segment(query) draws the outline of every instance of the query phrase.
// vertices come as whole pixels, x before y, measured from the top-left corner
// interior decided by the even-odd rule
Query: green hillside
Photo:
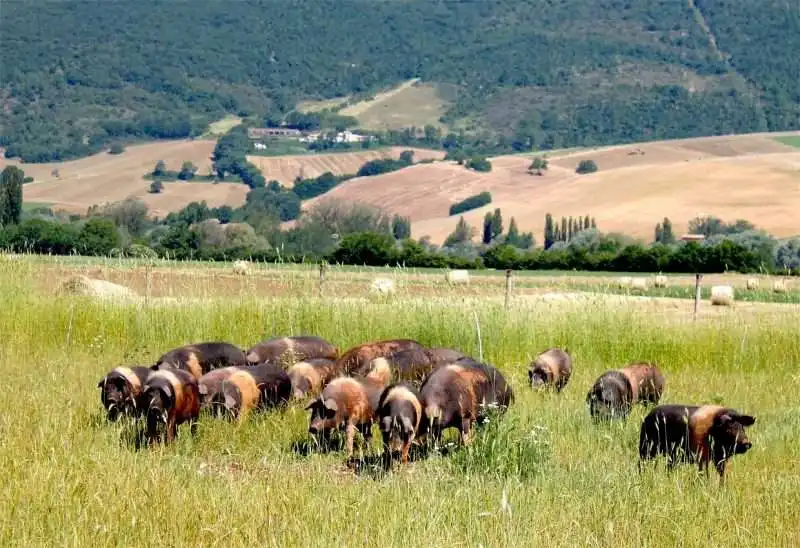
[[[522,150],[738,132],[800,128],[800,55],[800,5],[782,0],[763,0],[755,10],[746,0],[696,0],[688,3],[663,0],[484,0],[480,2],[421,0],[340,0],[197,2],[114,1],[108,2],[6,0],[0,18],[0,145],[7,147],[7,156],[21,156],[27,161],[50,161],[86,155],[118,140],[174,138],[201,134],[211,121],[231,115],[279,120],[300,101],[369,94],[418,76],[422,82],[453,85],[458,92],[441,122],[464,131],[472,145],[491,151]]]

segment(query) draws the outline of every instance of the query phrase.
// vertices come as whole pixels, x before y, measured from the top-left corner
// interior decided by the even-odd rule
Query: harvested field
[[[800,234],[800,225],[794,212],[800,209],[800,152],[763,134],[617,146],[594,150],[562,151],[551,159],[550,168],[542,177],[527,173],[531,160],[526,156],[506,156],[492,159],[492,173],[477,173],[451,162],[417,166],[375,178],[350,180],[317,200],[328,197],[365,202],[411,217],[414,237],[428,236],[439,243],[454,229],[457,218],[447,216],[450,204],[483,191],[491,191],[493,203],[463,215],[474,226],[479,227],[486,211],[501,208],[504,218],[515,217],[521,231],[532,230],[540,242],[546,212],[558,216],[594,216],[603,232],[617,231],[650,241],[655,223],[668,216],[678,232],[685,230],[689,220],[700,215],[713,215],[726,219],[746,219],[780,237]],[[573,170],[583,159],[593,159],[600,170],[592,175],[577,175]]]
[[[267,180],[278,180],[283,186],[291,187],[297,177],[308,178],[314,178],[328,171],[336,175],[355,174],[363,164],[372,160],[390,158],[397,159],[404,150],[414,150],[415,161],[430,159],[441,160],[444,156],[444,152],[410,147],[390,147],[381,150],[324,154],[312,154],[268,157],[264,156],[248,156],[248,160],[260,168]]]
[[[228,204],[241,204],[248,189],[244,185],[236,184],[182,183],[167,183],[161,194],[149,194],[150,181],[142,177],[151,171],[159,160],[163,160],[169,170],[179,170],[184,161],[190,161],[199,167],[198,173],[207,175],[211,170],[211,154],[215,145],[214,140],[180,140],[129,146],[120,156],[101,153],[87,158],[66,162],[39,164],[17,164],[30,176],[34,176],[34,182],[24,186],[24,201],[47,202],[54,208],[76,213],[85,213],[89,206],[106,202],[120,201],[130,197],[140,198],[147,204],[153,215],[163,216],[170,211],[181,209],[192,201],[206,200],[212,207]],[[0,160],[0,168],[4,162],[13,163],[7,160]]]

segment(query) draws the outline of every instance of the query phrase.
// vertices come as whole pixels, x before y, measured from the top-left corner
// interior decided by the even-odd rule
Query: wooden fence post
[[[701,290],[700,283],[702,278],[702,274],[696,273],[696,279],[695,296],[694,303],[693,320],[697,320],[698,309],[701,296]]]
[[[505,272],[506,277],[505,290],[505,309],[508,310],[510,305],[510,300],[512,288],[512,270],[508,268]]]

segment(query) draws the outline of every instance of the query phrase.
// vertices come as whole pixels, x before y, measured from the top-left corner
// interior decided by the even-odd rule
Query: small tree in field
[[[190,180],[194,177],[196,172],[198,168],[191,162],[188,161],[183,163],[181,170],[178,175],[179,180]]]
[[[455,229],[446,239],[444,243],[444,247],[449,247],[454,245],[472,240],[475,232],[473,227],[468,224],[463,217],[460,217]]]
[[[23,171],[15,166],[8,166],[2,172],[0,176],[0,226],[7,225],[14,225],[19,224],[22,212],[23,198],[22,186],[25,177]]]
[[[160,177],[165,175],[166,173],[166,166],[164,161],[163,160],[159,160],[156,164],[152,172],[152,175],[156,177]]]
[[[124,146],[122,144],[118,143],[113,143],[115,144],[112,144],[109,150],[109,154],[115,155],[122,154],[125,150]]]
[[[552,215],[547,212],[546,217],[544,233],[544,248],[549,249],[553,244],[556,240],[555,227]]]
[[[486,245],[490,244],[492,240],[492,227],[494,219],[494,215],[488,211],[485,215],[483,223],[482,243]]]
[[[160,181],[153,181],[150,186],[149,191],[151,193],[156,194],[161,193],[164,187],[163,183]]]
[[[576,169],[576,173],[581,174],[589,174],[598,171],[598,167],[593,160],[582,160],[579,164]]]
[[[542,157],[538,157],[534,159],[529,168],[529,172],[538,176],[543,176],[544,171],[548,170],[549,166],[548,160]]]

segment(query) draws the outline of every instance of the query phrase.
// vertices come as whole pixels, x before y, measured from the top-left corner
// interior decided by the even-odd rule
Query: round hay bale
[[[467,270],[451,270],[446,273],[446,280],[448,284],[454,285],[469,284],[469,274]]]
[[[756,290],[759,288],[760,282],[758,278],[748,278],[746,282],[746,286],[747,290]]]
[[[633,278],[631,282],[631,288],[637,290],[645,291],[648,289],[647,278]]]
[[[625,276],[627,277],[619,277],[617,280],[617,286],[620,288],[630,288],[632,284],[633,279],[634,278],[630,277]]]
[[[668,284],[668,281],[667,276],[659,274],[655,276],[654,283],[654,287],[659,288],[666,288]]]
[[[57,290],[57,295],[63,295],[86,296],[98,298],[126,298],[135,297],[136,295],[132,290],[127,287],[103,280],[93,279],[86,276],[74,276],[61,284]]]
[[[395,287],[393,279],[383,278],[375,278],[372,282],[370,288],[371,292],[375,293],[384,294],[389,294],[394,293]]]
[[[774,293],[786,293],[788,290],[787,284],[785,280],[780,279],[773,281],[772,288]]]
[[[249,272],[249,266],[248,261],[238,260],[233,263],[233,273],[237,275],[247,275]]]
[[[721,285],[717,286],[712,286],[711,291],[711,304],[718,306],[732,306],[734,299],[734,291],[732,286],[728,285]]]

